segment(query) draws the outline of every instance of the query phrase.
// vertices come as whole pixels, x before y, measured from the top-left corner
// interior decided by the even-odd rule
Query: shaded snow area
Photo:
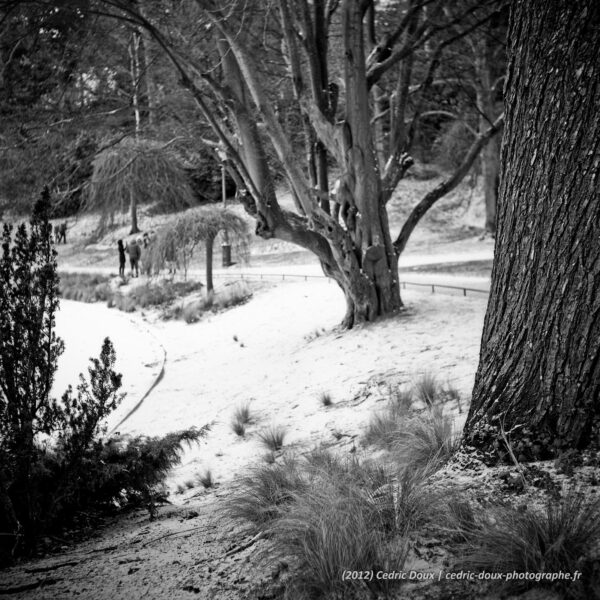
[[[257,292],[249,303],[190,325],[180,322],[164,322],[153,316],[127,315],[101,306],[64,302],[58,327],[68,346],[60,368],[57,388],[85,366],[87,357],[98,354],[103,336],[109,334],[115,345],[128,397],[110,423],[109,430],[133,409],[161,371],[163,346],[166,353],[163,378],[139,407],[117,429],[122,433],[157,435],[212,422],[212,431],[201,445],[187,451],[182,464],[169,479],[171,490],[209,468],[218,483],[230,480],[265,454],[256,434],[274,424],[287,428],[286,445],[302,451],[322,442],[331,443],[335,432],[351,444],[376,408],[383,407],[387,382],[410,385],[413,379],[425,371],[440,375],[441,382],[449,381],[468,398],[476,366],[486,297],[459,297],[408,290],[402,294],[407,308],[397,317],[342,333],[337,329],[346,305],[338,287],[322,279],[284,283]],[[237,437],[230,425],[234,409],[248,401],[254,419],[244,438]],[[325,409],[319,398],[323,392],[331,394],[333,405]]]
[[[99,357],[104,338],[109,336],[116,350],[116,370],[124,375],[122,391],[126,393],[126,398],[118,409],[111,415],[108,425],[113,427],[131,410],[158,376],[163,366],[164,352],[158,339],[148,326],[140,319],[116,310],[109,310],[104,304],[88,304],[66,300],[61,300],[56,320],[57,333],[65,342],[65,350],[58,362],[58,368],[53,387],[53,394],[58,397],[62,395],[69,384],[75,389],[79,381],[79,373],[83,373],[88,379],[89,359]]]

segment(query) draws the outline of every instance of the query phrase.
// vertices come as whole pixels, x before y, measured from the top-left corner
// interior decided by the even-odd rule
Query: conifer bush
[[[51,394],[58,359],[65,346],[55,331],[55,316],[59,306],[56,256],[49,222],[50,198],[46,189],[35,205],[29,226],[22,224],[15,229],[10,224],[3,224],[0,263],[0,530],[0,565],[8,562],[17,554],[32,551],[40,535],[60,531],[66,527],[81,524],[82,520],[117,507],[145,504],[153,515],[156,502],[163,494],[162,485],[169,470],[179,462],[184,445],[196,442],[209,428],[194,428],[157,438],[104,437],[106,432],[105,420],[121,401],[121,376],[115,370],[116,353],[111,341],[105,338],[99,358],[91,359],[87,378],[82,376],[75,390],[69,386],[59,402]]]

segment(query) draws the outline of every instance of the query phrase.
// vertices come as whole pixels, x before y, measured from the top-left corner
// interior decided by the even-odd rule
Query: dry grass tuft
[[[332,406],[333,402],[331,394],[328,392],[322,392],[319,396],[320,403],[325,407],[329,407]]]
[[[172,308],[168,313],[168,317],[179,318],[183,318],[187,324],[197,323],[205,313],[210,311],[215,312],[233,307],[246,302],[251,298],[252,294],[251,290],[245,282],[237,282],[216,292],[210,292],[206,296],[194,300],[181,307],[177,306]]]
[[[259,467],[244,479],[238,492],[227,501],[226,516],[250,528],[250,533],[264,532],[270,543],[263,552],[263,558],[290,561],[295,567],[288,584],[288,597],[313,597],[331,594],[349,598],[356,591],[365,591],[365,581],[342,581],[341,574],[346,570],[402,570],[409,547],[408,539],[411,532],[437,513],[436,497],[427,488],[428,469],[407,471],[394,478],[379,465],[362,462],[355,458],[343,458],[323,448],[316,448],[301,458],[284,458],[282,463]],[[389,594],[400,585],[402,581],[374,581],[368,585],[373,596]]]
[[[400,469],[408,467],[415,469],[431,468],[441,468],[458,449],[459,437],[454,430],[452,418],[444,413],[439,401],[441,389],[435,382],[435,378],[425,376],[419,380],[423,385],[413,391],[400,388],[388,388],[388,406],[382,411],[374,414],[363,437],[365,443],[391,451]],[[425,404],[426,408],[418,412],[412,409],[414,399],[421,399]],[[437,395],[432,396],[434,388]]]
[[[243,424],[250,424],[252,421],[252,417],[250,409],[250,405],[247,401],[246,403],[239,405],[234,412],[233,419]]]
[[[283,462],[257,466],[251,469],[250,473],[241,479],[239,487],[236,493],[228,499],[224,511],[224,516],[228,519],[242,524],[251,532],[256,533],[264,529],[266,525],[278,517],[280,508],[291,503],[295,493],[307,489],[307,483],[300,470],[297,460],[290,458],[285,458]]]
[[[373,415],[364,435],[364,442],[370,445],[374,445],[383,448],[391,448],[395,442],[401,429],[409,414],[413,401],[412,391],[389,387],[388,390],[388,404],[384,410]]]
[[[271,427],[260,432],[258,436],[261,442],[269,451],[276,452],[282,449],[287,430],[281,426],[271,426]]]
[[[414,383],[414,395],[416,399],[424,403],[426,406],[431,407],[440,399],[441,391],[441,387],[435,375],[430,372],[426,372],[419,376]]]
[[[204,473],[200,474],[197,479],[198,483],[202,485],[206,489],[214,487],[215,483],[210,469],[206,469]]]
[[[59,285],[61,297],[68,300],[72,300],[89,303],[98,302],[107,302],[112,299],[114,293],[109,284],[109,278],[103,275],[80,273],[73,273],[61,272],[59,276]]]
[[[478,518],[472,515],[462,522],[456,521],[456,531],[466,542],[463,551],[466,556],[460,563],[460,568],[509,574],[514,573],[551,573],[584,571],[589,568],[600,543],[600,498],[587,501],[578,492],[570,491],[559,500],[550,500],[544,509],[525,508],[525,509],[501,506],[488,509]],[[505,585],[511,590],[519,590],[534,586],[561,587],[568,597],[586,597],[582,585],[589,585],[591,590],[600,583],[600,577],[596,570],[596,581],[586,581],[584,576],[579,582],[567,581],[528,580],[516,578],[508,579]],[[591,571],[588,576],[594,577]]]
[[[447,462],[458,449],[460,438],[455,431],[452,418],[444,413],[442,407],[435,406],[407,418],[397,432],[392,444],[392,453],[400,466],[421,469],[425,467],[439,469]]]
[[[231,428],[234,433],[238,436],[240,437],[244,437],[246,432],[246,428],[244,423],[236,420],[234,419],[231,423]]]

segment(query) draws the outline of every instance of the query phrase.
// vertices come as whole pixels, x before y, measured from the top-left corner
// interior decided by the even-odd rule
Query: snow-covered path
[[[117,354],[116,369],[123,374],[123,384],[122,391],[127,393],[125,400],[110,418],[109,427],[116,425],[136,404],[151,386],[160,373],[164,359],[164,351],[158,339],[146,325],[139,316],[126,314],[115,309],[108,309],[105,304],[88,304],[62,299],[56,321],[57,333],[65,341],[65,351],[59,360],[53,391],[55,396],[61,396],[69,384],[75,388],[79,380],[77,375],[83,372],[86,376],[90,358],[99,356],[103,340],[108,336],[113,343]]]

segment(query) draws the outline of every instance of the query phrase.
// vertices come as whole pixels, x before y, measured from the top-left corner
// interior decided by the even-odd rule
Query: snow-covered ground
[[[59,359],[57,372],[52,392],[58,398],[70,384],[75,389],[79,381],[79,372],[88,375],[89,359],[99,357],[104,337],[109,337],[113,343],[116,350],[116,370],[124,375],[122,391],[128,394],[120,407],[110,417],[109,426],[114,426],[133,409],[158,376],[163,365],[164,353],[160,342],[152,331],[142,320],[115,309],[111,310],[104,304],[88,304],[66,300],[61,300],[56,320],[57,332],[65,343],[65,350]]]
[[[350,444],[368,421],[373,410],[381,406],[387,381],[409,384],[420,373],[428,370],[453,383],[466,397],[470,391],[476,366],[486,297],[459,297],[408,290],[403,293],[408,309],[399,316],[343,333],[336,328],[344,313],[345,302],[338,287],[319,278],[282,283],[259,290],[248,303],[189,326],[182,321],[166,322],[137,314],[127,315],[101,305],[86,305],[63,301],[58,327],[68,349],[60,365],[56,388],[61,388],[86,366],[87,357],[97,355],[104,335],[114,340],[128,398],[109,424],[114,427],[136,405],[159,374],[165,352],[164,376],[142,404],[118,428],[121,433],[156,435],[213,422],[212,431],[200,447],[190,450],[170,481],[172,488],[209,468],[217,481],[227,481],[265,453],[256,433],[273,424],[287,428],[286,445],[293,445],[300,451],[321,442],[333,442],[333,432],[345,434]],[[229,426],[234,409],[247,401],[255,418],[244,439],[236,436]],[[318,400],[323,391],[332,395],[334,406],[325,409]],[[370,383],[371,394],[360,393]]]

